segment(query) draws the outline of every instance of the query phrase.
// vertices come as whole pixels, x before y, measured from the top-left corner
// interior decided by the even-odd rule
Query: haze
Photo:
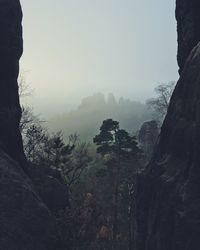
[[[24,54],[21,60],[21,71],[26,71],[26,79],[34,90],[34,96],[27,101],[35,108],[35,110],[45,116],[50,116],[67,111],[74,105],[79,104],[82,98],[97,92],[112,93],[117,97],[123,97],[143,101],[152,96],[154,87],[160,82],[166,82],[177,79],[176,48],[176,28],[174,13],[175,6],[174,1],[158,0],[145,1],[127,0],[62,0],[56,1],[52,0],[34,1],[21,0],[24,13]]]

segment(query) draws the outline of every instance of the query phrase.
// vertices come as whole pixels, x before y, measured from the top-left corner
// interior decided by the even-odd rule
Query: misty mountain
[[[123,128],[130,132],[134,132],[137,131],[144,121],[152,119],[153,113],[149,110],[145,104],[127,99],[121,98],[117,100],[113,94],[109,94],[106,98],[103,93],[97,93],[82,99],[81,103],[77,109],[73,110],[62,115],[57,116],[52,119],[48,122],[48,126],[52,132],[53,131],[62,130],[65,136],[75,133],[79,134],[82,140],[92,140],[92,139],[98,131],[101,124],[104,119],[111,118],[120,122],[122,128]]]

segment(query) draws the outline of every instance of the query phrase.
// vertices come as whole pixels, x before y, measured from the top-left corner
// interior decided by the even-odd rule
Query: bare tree
[[[27,129],[31,127],[31,126],[35,124],[36,125],[38,125],[42,123],[43,121],[40,120],[39,116],[34,114],[33,109],[33,108],[27,106],[27,107],[22,106],[22,115],[20,123],[20,129],[22,136],[25,136],[27,132]]]
[[[62,173],[66,180],[67,181],[68,187],[70,187],[76,183],[80,178],[83,173],[87,168],[91,159],[89,152],[90,143],[81,142],[78,135],[77,134],[73,134],[69,136],[69,145],[74,145],[74,148],[71,155],[70,156],[69,161],[64,164],[62,169]]]
[[[30,123],[28,127],[27,127],[25,131],[26,131],[23,135],[24,146],[24,150],[28,160],[29,161],[35,164],[38,164],[41,160],[44,154],[45,144],[48,139],[48,135],[45,129],[45,128],[42,127],[41,124],[35,124],[33,120],[33,123]]]
[[[21,72],[18,78],[18,83],[19,89],[18,87],[19,91],[18,89],[19,93],[19,97],[22,98],[30,96],[33,94],[33,89],[31,88],[29,83],[27,83],[26,78],[25,76],[27,72],[25,71],[23,72]]]
[[[23,106],[22,104],[22,115],[20,123],[20,130],[23,137],[25,137],[27,133],[28,129],[33,128],[33,126],[39,127],[38,126],[43,122],[39,117],[39,115],[35,115],[33,111],[33,108],[28,106]],[[31,89],[30,84],[28,84],[26,80],[25,75],[28,72],[26,71],[21,72],[18,79],[19,89],[19,93],[20,99],[22,99],[26,97],[29,97],[33,95],[33,89]]]
[[[56,133],[50,134],[43,124],[44,121],[41,120],[38,115],[35,115],[32,108],[28,106],[22,106],[22,116],[20,124],[20,128],[23,138],[24,146],[24,150],[28,160],[33,163],[37,165],[41,165],[49,168],[55,170],[59,171],[68,184],[69,188],[79,180],[81,176],[88,166],[90,161],[89,150],[89,144],[81,142],[79,138],[79,135],[75,134],[70,135],[67,143],[63,136],[62,131]],[[31,90],[30,85],[26,82],[23,72],[19,78],[19,92],[20,98],[23,98],[31,96],[33,91]]]
[[[156,98],[152,98],[148,100],[147,100],[146,104],[156,112],[161,119],[161,121],[166,114],[168,109],[168,108],[171,96],[173,92],[175,86],[175,82],[173,80],[172,82],[166,83],[164,83],[159,85],[155,88],[155,92],[156,92],[157,96]]]

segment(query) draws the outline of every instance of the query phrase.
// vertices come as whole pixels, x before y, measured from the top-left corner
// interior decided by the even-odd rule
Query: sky
[[[67,111],[75,104],[79,104],[82,98],[97,92],[112,93],[117,97],[122,97],[143,102],[154,94],[153,90],[159,83],[172,81],[178,78],[176,58],[177,48],[177,42],[175,13],[175,1],[157,0],[58,0],[21,0],[24,16],[23,20],[24,48],[24,53],[21,59],[21,71],[26,81],[34,90],[33,95],[24,101],[33,106],[35,110],[45,116],[49,116]]]

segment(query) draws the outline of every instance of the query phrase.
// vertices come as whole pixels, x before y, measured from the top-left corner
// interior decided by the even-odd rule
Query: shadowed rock
[[[162,127],[159,141],[153,157],[144,174],[140,176],[138,191],[137,208],[137,221],[135,231],[135,237],[138,250],[200,250],[200,182],[200,42],[192,51],[186,62],[183,70],[172,97],[166,118]]]
[[[177,21],[178,41],[178,53],[177,57],[178,61],[178,64],[180,68],[180,72],[182,71],[185,63],[191,51],[197,44],[200,40],[200,1],[198,0],[176,0],[176,17]]]
[[[167,115],[162,126],[159,141],[152,159],[144,173],[140,175],[139,180],[136,210],[137,215],[136,219],[134,235],[135,239],[135,246],[137,250],[200,250],[200,148],[200,42],[200,2],[197,0],[177,0],[176,13],[178,24],[178,62],[180,69],[180,78],[172,96]]]
[[[22,18],[22,13],[20,4],[18,0],[0,0],[0,144],[4,151],[14,159],[19,162],[22,167],[25,167],[26,162],[23,150],[21,135],[19,131],[19,124],[21,116],[21,110],[19,102],[18,87],[17,79],[19,72],[19,60],[22,54],[23,47],[22,34],[22,28],[21,24]]]
[[[65,209],[66,207],[70,207],[69,201],[69,197],[68,188],[64,182],[60,174],[60,172],[54,173],[54,171],[46,171],[48,172],[42,171],[43,167],[32,166],[30,165],[28,169],[28,175],[33,183],[36,190],[44,203],[48,208],[50,210],[52,214],[56,214],[60,211]]]
[[[8,156],[0,150],[0,224],[1,224],[0,231],[0,249],[5,250],[46,250],[53,249],[51,245],[51,238],[53,230],[53,219],[48,210],[40,199],[36,192],[35,192],[30,180],[28,178],[23,172],[20,166]]]
[[[55,232],[53,232],[54,221],[53,217],[38,195],[30,180],[21,169],[26,167],[26,161],[23,150],[21,135],[19,131],[19,124],[21,116],[21,110],[19,102],[18,88],[17,79],[19,71],[19,62],[22,52],[22,29],[21,25],[22,17],[22,13],[20,4],[18,0],[0,0],[0,226],[0,250],[53,250],[57,248],[53,244],[52,236],[55,236]]]

